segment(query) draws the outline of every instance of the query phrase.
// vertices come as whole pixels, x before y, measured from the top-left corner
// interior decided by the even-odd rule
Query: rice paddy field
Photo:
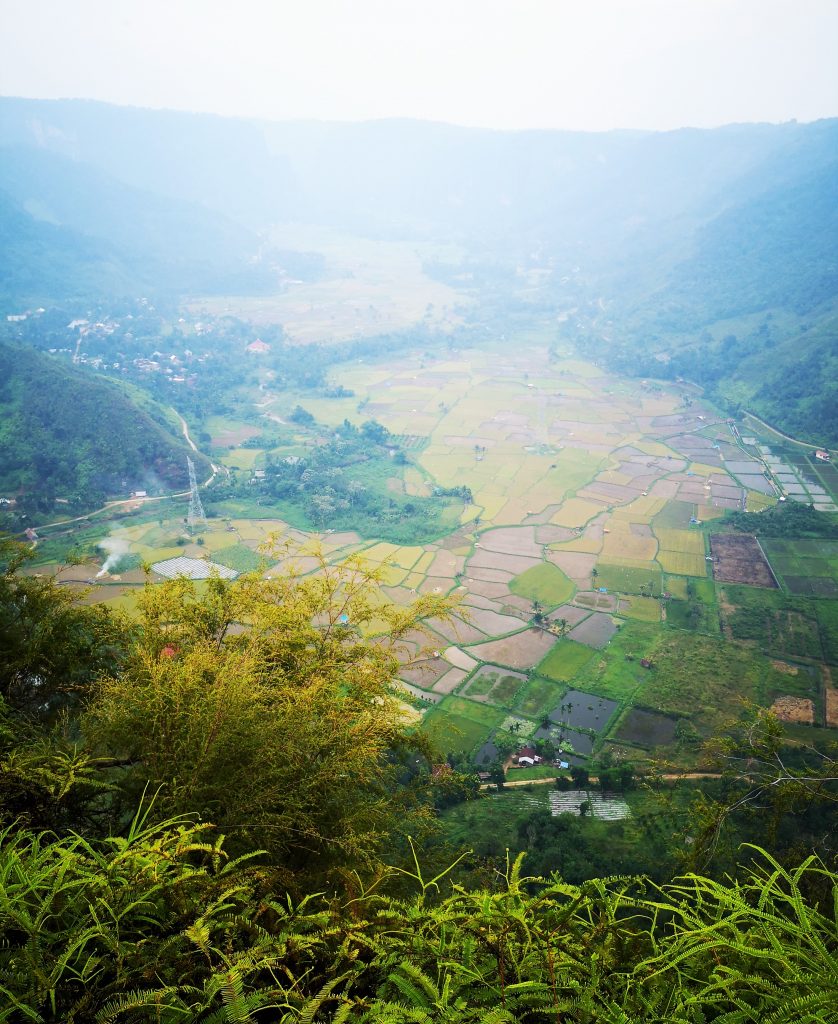
[[[782,697],[812,701],[814,730],[824,727],[836,700],[827,694],[838,663],[838,541],[766,540],[760,550],[779,586],[773,589],[717,579],[706,526],[733,510],[771,505],[775,499],[741,483],[765,476],[759,448],[734,448],[719,414],[678,389],[618,379],[599,367],[580,360],[550,360],[544,343],[396,356],[385,362],[337,365],[330,382],[355,393],[351,400],[281,393],[259,402],[260,414],[281,422],[300,400],[325,430],[374,418],[403,440],[406,464],[392,467],[392,490],[425,495],[433,488],[469,488],[473,499],[457,508],[448,533],[431,543],[391,543],[350,530],[313,534],[243,502],[191,537],[185,530],[186,499],[75,530],[71,543],[61,531],[44,539],[34,572],[57,572],[60,583],[80,589],[81,598],[131,610],[143,585],[156,582],[142,567],[179,555],[208,558],[243,573],[315,572],[314,544],[331,563],[358,552],[385,572],[379,600],[404,605],[423,592],[454,595],[462,604],[455,618],[432,622],[419,664],[405,659],[400,675],[425,730],[442,752],[472,757],[500,730],[527,737],[567,719],[575,758],[585,760],[606,746],[644,758],[653,752],[685,767],[696,763],[698,742],[725,730],[747,700],[767,707]],[[249,424],[230,414],[210,422],[214,450],[223,449],[223,462],[251,471],[268,453],[241,446],[256,432]],[[569,703],[577,716],[605,701],[609,710],[582,725],[567,718]],[[82,555],[81,564],[59,569],[62,539]],[[104,538],[123,552],[102,576]]]

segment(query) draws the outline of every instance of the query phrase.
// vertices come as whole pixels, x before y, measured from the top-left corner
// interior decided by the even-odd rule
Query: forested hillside
[[[189,450],[182,437],[177,436],[161,412],[156,419],[135,404],[118,386],[74,369],[27,346],[6,343],[0,346],[0,402],[4,411],[0,425],[0,490],[7,495],[25,489],[24,500],[50,508],[55,497],[67,499],[72,507],[88,508],[112,495],[126,496],[134,488],[182,488],[188,484],[186,456],[192,454],[199,473],[209,474],[207,459]]]

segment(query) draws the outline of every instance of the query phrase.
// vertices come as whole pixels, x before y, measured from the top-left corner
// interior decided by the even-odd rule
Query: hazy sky
[[[4,43],[0,67],[0,94],[39,97],[88,97],[119,103],[272,118],[358,119],[405,116],[492,127],[594,129],[711,126],[734,121],[812,119],[838,114],[838,0],[78,0],[0,0],[0,29]]]

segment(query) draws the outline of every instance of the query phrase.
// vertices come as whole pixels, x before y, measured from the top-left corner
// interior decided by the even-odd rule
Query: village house
[[[815,453],[815,457],[819,460],[827,462],[831,462],[831,457],[829,452],[824,449],[817,449]]]
[[[532,766],[542,762],[542,758],[538,755],[533,747],[529,746],[525,746],[518,751],[513,757],[513,762],[523,767]]]

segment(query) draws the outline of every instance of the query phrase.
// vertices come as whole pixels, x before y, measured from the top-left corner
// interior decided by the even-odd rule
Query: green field
[[[573,584],[559,568],[551,563],[547,562],[528,569],[510,582],[510,590],[513,594],[538,602],[546,608],[554,608],[564,603],[572,597],[574,590]]]
[[[588,661],[573,681],[578,689],[622,702],[632,697],[647,682],[649,673],[640,664],[640,660],[650,656],[656,639],[661,635],[660,625],[632,621],[626,623],[613,639],[607,648]]]
[[[609,591],[627,594],[646,594],[652,596],[660,596],[662,589],[662,575],[660,567],[651,563],[648,568],[642,568],[616,565],[600,562],[596,566],[597,572],[596,585],[607,587]]]
[[[653,523],[655,529],[685,530],[690,528],[690,519],[696,515],[696,505],[690,502],[676,501],[670,501],[665,506],[654,518]]]
[[[568,687],[552,680],[536,676],[529,681],[519,694],[514,705],[516,711],[533,718],[537,718],[559,706],[562,696]]]
[[[506,716],[504,712],[488,705],[478,703],[454,696],[449,696],[426,713],[421,726],[442,753],[452,753],[459,752],[470,753],[487,738],[492,730],[500,726]]]
[[[653,664],[636,698],[642,705],[690,718],[704,737],[724,732],[745,713],[742,700],[768,706],[780,694],[807,696],[817,700],[818,683],[806,674],[791,676],[777,669],[768,658],[744,646],[724,639],[682,633],[659,636],[653,644],[649,656]]]
[[[766,652],[782,656],[820,659],[823,652],[819,626],[814,603],[804,598],[794,597],[775,590],[739,586],[725,585],[720,591],[725,607],[723,618],[734,639],[752,642]]]
[[[536,671],[540,675],[558,682],[567,682],[575,678],[584,666],[590,661],[594,654],[591,648],[568,639],[564,639],[559,641],[537,667]]]
[[[817,597],[838,598],[838,540],[806,538],[802,539],[767,538],[761,543],[775,573],[783,585],[794,594]]]
[[[448,711],[438,706],[428,711],[423,719],[421,728],[428,736],[439,751],[444,754],[453,753],[471,754],[490,734],[491,727]]]
[[[656,598],[634,595],[627,595],[620,603],[617,614],[630,618],[646,622],[658,622],[661,617],[660,604]]]
[[[259,569],[265,565],[265,560],[251,548],[244,544],[240,543],[216,550],[212,554],[213,560],[223,565],[242,573],[252,572]]]

